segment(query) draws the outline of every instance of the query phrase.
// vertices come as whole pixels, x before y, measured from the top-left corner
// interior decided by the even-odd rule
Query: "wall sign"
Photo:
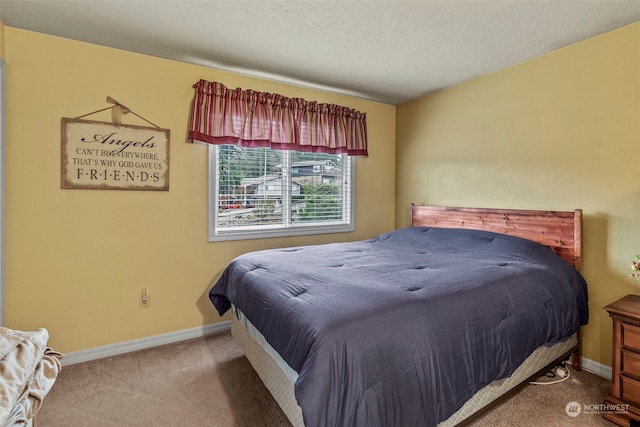
[[[130,190],[148,190],[169,191],[169,152],[170,130],[157,127],[146,127],[68,118],[62,118],[62,126],[61,189],[107,189]]]

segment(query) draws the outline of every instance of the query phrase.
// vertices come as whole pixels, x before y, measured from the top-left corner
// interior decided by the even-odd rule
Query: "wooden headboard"
[[[582,209],[571,211],[548,211],[452,207],[432,206],[423,206],[410,204],[410,226],[427,226],[445,228],[464,228],[490,231],[519,237],[538,242],[548,247],[572,265],[580,272],[582,268],[581,233],[582,223]]]

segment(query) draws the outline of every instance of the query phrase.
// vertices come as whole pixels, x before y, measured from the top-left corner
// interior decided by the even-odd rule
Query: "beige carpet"
[[[289,426],[288,421],[259,379],[229,333],[220,334],[118,356],[64,367],[56,383],[36,419],[36,427],[164,426],[215,427],[219,426],[252,427]],[[609,391],[609,382],[588,372],[572,372],[570,379],[558,385],[546,386],[529,386],[497,408],[471,424],[475,427],[490,426],[614,426],[604,420],[593,406],[601,403]],[[564,408],[572,401],[578,402],[583,411],[576,417],[569,417]]]

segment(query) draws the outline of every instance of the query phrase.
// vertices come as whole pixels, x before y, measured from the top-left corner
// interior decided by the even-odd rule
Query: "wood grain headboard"
[[[427,226],[445,228],[465,228],[490,231],[519,237],[538,242],[548,247],[572,265],[581,273],[582,267],[581,233],[582,225],[582,209],[571,211],[548,211],[453,207],[431,206],[423,206],[410,204],[410,226]]]

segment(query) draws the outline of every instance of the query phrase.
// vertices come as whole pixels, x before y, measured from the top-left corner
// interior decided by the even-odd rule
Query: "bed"
[[[581,274],[581,211],[546,211],[410,206],[410,226],[362,241],[269,250],[245,254],[232,261],[209,292],[210,299],[220,315],[233,309],[232,333],[271,393],[293,425],[323,426],[454,425],[467,422],[540,373],[573,355],[573,366],[579,369],[580,327],[588,322],[587,289]]]

